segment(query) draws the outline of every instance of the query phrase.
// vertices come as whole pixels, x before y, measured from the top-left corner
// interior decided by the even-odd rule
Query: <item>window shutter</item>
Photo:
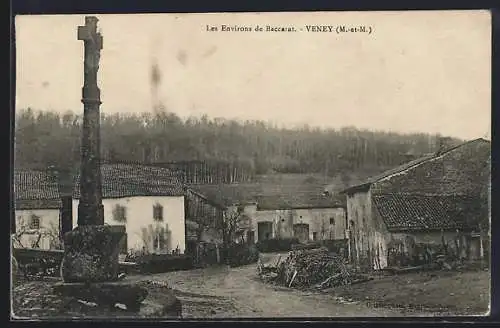
[[[34,215],[31,216],[30,225],[30,229],[39,229],[40,227],[40,218],[38,216]]]
[[[127,218],[126,217],[126,207],[118,204],[114,206],[113,213],[113,219],[118,222],[122,223],[126,222]]]
[[[163,221],[163,206],[160,204],[155,204],[153,207],[153,218],[154,220],[159,222]]]

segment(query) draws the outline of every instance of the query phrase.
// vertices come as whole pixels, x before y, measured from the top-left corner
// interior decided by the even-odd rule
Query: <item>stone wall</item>
[[[349,249],[351,261],[356,265],[365,269],[369,270],[376,269],[374,270],[382,269],[387,266],[387,244],[390,239],[389,234],[383,222],[373,206],[371,198],[371,190],[363,192],[357,192],[347,196],[347,215],[349,222]]]

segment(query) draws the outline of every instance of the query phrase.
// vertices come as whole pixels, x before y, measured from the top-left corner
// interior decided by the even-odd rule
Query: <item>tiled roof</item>
[[[57,176],[45,171],[29,170],[15,170],[14,175],[14,184],[15,208],[19,210],[28,209],[56,209],[61,208],[62,204],[60,196]]]
[[[258,208],[261,210],[295,209],[326,208],[344,207],[344,197],[336,195],[323,195],[319,189],[317,192],[306,191],[306,192],[297,191],[296,193],[283,195],[266,196],[266,195],[259,197],[258,202]]]
[[[491,153],[491,143],[483,139],[476,139],[451,148],[439,154],[428,155],[400,166],[368,179],[363,183],[347,188],[344,192],[352,192],[367,186],[374,185],[375,192],[382,193],[400,192],[419,193],[453,193],[461,194],[474,193],[473,189],[477,189],[478,178],[481,174],[483,179],[489,168],[489,164]]]
[[[371,177],[367,179],[363,182],[345,189],[343,192],[348,192],[352,190],[355,190],[364,186],[368,186],[380,180],[411,168],[432,158],[436,155],[432,154],[430,155],[426,155],[417,159],[408,162],[383,172],[377,175]]]
[[[451,229],[472,227],[476,226],[476,222],[489,214],[484,212],[486,207],[479,203],[480,199],[461,196],[447,195],[422,195],[400,194],[381,194],[373,196],[373,202],[378,212],[385,223],[389,231],[407,231],[441,229],[447,230]]]
[[[345,198],[340,196],[322,195],[326,187],[320,183],[297,183],[297,181],[286,179],[292,183],[281,182],[274,176],[267,181],[262,179],[255,183],[228,184],[210,185],[195,185],[189,186],[192,190],[202,195],[209,201],[216,205],[225,207],[230,205],[256,203],[259,209],[266,210],[297,208],[329,208],[342,206]]]
[[[182,179],[179,174],[168,169],[157,167],[138,164],[101,164],[102,198],[115,198],[141,196],[183,196],[183,188]],[[73,192],[73,197],[78,199],[80,196],[80,176],[76,175]]]
[[[479,140],[464,144],[432,159],[426,161],[404,172],[380,180],[372,185],[372,189],[373,193],[401,193],[442,194],[471,195],[476,195],[480,193],[483,188],[487,187],[490,179],[491,146],[489,142]]]
[[[255,203],[257,198],[261,191],[261,187],[259,184],[249,183],[245,183],[243,184],[205,184],[191,185],[189,188],[198,194],[202,196],[213,205],[224,207],[240,204],[244,205],[251,203]]]

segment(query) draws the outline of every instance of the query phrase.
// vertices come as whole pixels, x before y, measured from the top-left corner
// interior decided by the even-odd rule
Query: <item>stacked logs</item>
[[[343,285],[351,284],[367,278],[362,278],[348,270],[344,263],[344,259],[329,252],[327,248],[323,248],[297,250],[290,252],[288,257],[278,266],[275,282],[288,287],[303,288],[308,288],[313,287],[323,289]]]

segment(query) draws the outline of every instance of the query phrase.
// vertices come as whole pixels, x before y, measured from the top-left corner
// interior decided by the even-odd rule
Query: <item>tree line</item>
[[[307,126],[295,129],[283,128],[261,121],[240,121],[204,116],[183,119],[171,112],[161,112],[157,114],[148,113],[136,114],[101,114],[101,159],[108,161],[125,161],[145,163],[158,163],[188,161],[220,161],[240,165],[259,175],[272,170],[285,173],[319,173],[331,176],[349,171],[383,169],[394,166],[426,153],[437,151],[443,144],[456,145],[460,140],[422,133],[406,134],[390,132],[362,130],[354,127],[346,127],[339,129],[323,129]],[[61,114],[53,111],[28,109],[16,112],[15,139],[15,163],[17,167],[45,167],[52,166],[73,169],[78,166],[80,159],[81,115],[69,111]]]

